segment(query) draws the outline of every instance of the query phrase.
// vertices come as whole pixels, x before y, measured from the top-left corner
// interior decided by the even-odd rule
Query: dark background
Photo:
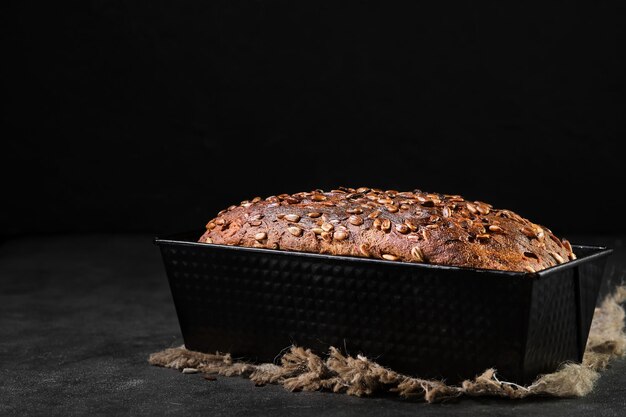
[[[1,147],[0,237],[67,232],[147,232],[158,234],[200,228],[221,208],[251,197],[346,185],[458,193],[514,210],[561,233],[624,233],[625,176],[620,142],[625,138],[624,2],[548,2],[536,7],[527,2],[391,2],[197,1],[144,1],[23,2],[2,6],[3,137]]]

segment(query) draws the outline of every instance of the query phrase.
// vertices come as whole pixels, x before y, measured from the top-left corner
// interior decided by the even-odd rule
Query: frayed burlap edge
[[[290,391],[305,391],[324,390],[358,396],[366,396],[376,393],[387,392],[396,393],[401,396],[422,399],[430,403],[462,396],[495,396],[513,399],[520,399],[532,396],[583,397],[592,391],[601,371],[605,369],[611,360],[624,355],[626,348],[626,335],[624,331],[624,310],[621,305],[626,299],[626,286],[621,286],[605,299],[595,312],[582,364],[565,363],[556,372],[541,376],[533,383],[526,387],[497,379],[496,369],[488,369],[472,380],[466,380],[459,386],[448,385],[441,381],[424,379],[403,375],[383,367],[360,355],[355,357],[343,355],[338,349],[331,347],[328,358],[324,360],[304,347],[293,346],[281,357],[279,365],[269,363],[258,365],[233,360],[230,354],[208,354],[187,350],[183,346],[169,349],[149,355],[149,364],[177,369],[187,373],[198,372],[228,376],[240,375],[248,378],[257,385],[280,384]]]

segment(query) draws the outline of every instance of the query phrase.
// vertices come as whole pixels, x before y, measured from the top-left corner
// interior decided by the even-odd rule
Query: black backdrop
[[[2,193],[0,234],[7,236],[36,233],[145,231],[159,234],[202,227],[220,208],[253,196],[348,185],[458,193],[514,210],[561,233],[626,231],[623,155],[618,145],[625,137],[624,2],[548,2],[536,7],[527,2],[417,2],[207,1],[102,1],[20,3],[3,9],[3,86]]]

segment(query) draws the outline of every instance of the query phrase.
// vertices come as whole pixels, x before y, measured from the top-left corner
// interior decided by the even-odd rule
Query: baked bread
[[[447,195],[427,193],[417,190],[410,192],[386,191],[363,187],[356,189],[341,187],[328,193],[321,190],[274,196],[263,199],[258,197],[222,211],[206,225],[206,232],[200,237],[199,242],[382,259],[388,260],[501,270],[535,272],[576,258],[569,243],[556,237],[549,229],[531,222],[508,210],[494,209],[491,205],[478,201],[470,202],[457,195]]]

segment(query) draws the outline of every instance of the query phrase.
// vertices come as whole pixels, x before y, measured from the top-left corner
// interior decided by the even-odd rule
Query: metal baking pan
[[[293,344],[311,348],[322,355],[332,345],[354,355],[360,353],[397,371],[425,378],[441,378],[453,384],[475,375],[494,366],[501,378],[520,383],[530,383],[537,375],[553,371],[564,361],[581,361],[601,284],[606,258],[613,251],[602,247],[573,246],[578,259],[535,273],[513,272],[454,267],[209,244],[196,242],[202,231],[155,240],[161,251],[185,344],[188,349],[207,352],[230,352],[233,356],[255,362],[272,362],[282,350]]]

